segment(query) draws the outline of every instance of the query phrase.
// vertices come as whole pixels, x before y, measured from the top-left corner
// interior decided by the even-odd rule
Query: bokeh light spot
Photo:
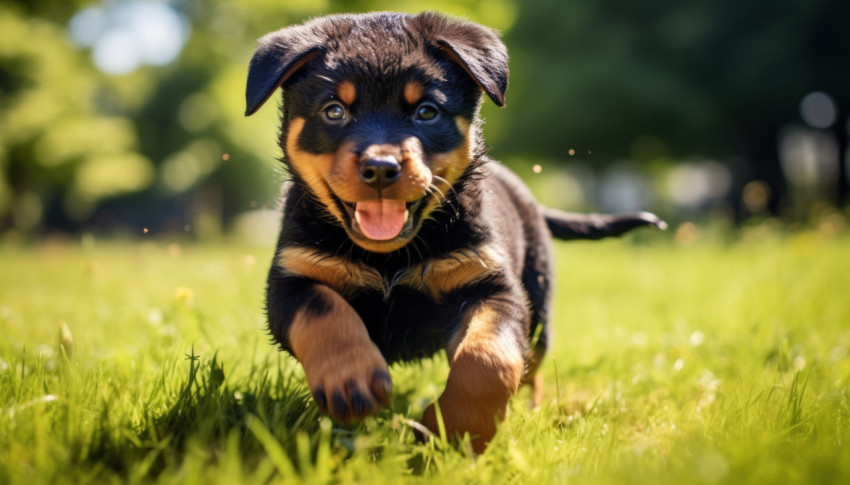
[[[800,104],[800,114],[804,121],[813,128],[824,129],[831,127],[835,123],[837,116],[837,108],[831,97],[822,92],[812,92],[804,97]]]
[[[167,64],[175,60],[182,50],[189,33],[189,27],[184,17],[166,2],[132,0],[119,2],[109,2],[104,5],[89,7],[78,12],[71,20],[68,27],[70,37],[79,46],[92,48],[92,59],[99,69],[107,73],[116,75],[127,74],[145,64],[158,66]]]

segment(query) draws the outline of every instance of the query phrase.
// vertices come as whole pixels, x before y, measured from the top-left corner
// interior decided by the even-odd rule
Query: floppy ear
[[[303,25],[288,27],[266,35],[258,41],[259,45],[250,62],[246,91],[246,117],[257,111],[280,86],[299,69],[312,59],[319,52],[321,41],[313,32],[307,31]]]
[[[498,33],[492,29],[470,22],[454,20],[432,12],[426,12],[419,15],[418,19],[426,37],[434,40],[439,48],[452,60],[461,66],[500,108],[505,105],[505,94],[508,84],[508,57],[507,50]]]

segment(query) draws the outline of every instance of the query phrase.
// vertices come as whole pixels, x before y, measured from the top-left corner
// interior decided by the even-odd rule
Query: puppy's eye
[[[439,112],[437,108],[433,104],[429,103],[423,103],[417,107],[415,117],[417,121],[428,122],[437,119]]]
[[[346,120],[346,110],[341,104],[336,102],[332,102],[325,106],[322,111],[322,116],[326,122],[333,124],[337,124]]]

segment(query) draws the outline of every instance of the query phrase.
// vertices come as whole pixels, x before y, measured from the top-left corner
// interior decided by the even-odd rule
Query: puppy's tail
[[[642,212],[634,214],[615,215],[570,213],[544,207],[544,216],[548,227],[554,237],[563,240],[575,240],[582,239],[595,240],[607,237],[617,237],[633,229],[644,226],[652,226],[662,230],[667,229],[667,223],[655,215],[649,212]]]

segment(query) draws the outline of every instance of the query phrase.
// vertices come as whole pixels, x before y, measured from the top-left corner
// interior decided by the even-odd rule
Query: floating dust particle
[[[532,171],[536,174],[538,174],[542,172],[542,167],[540,164],[536,164],[532,167]]]

